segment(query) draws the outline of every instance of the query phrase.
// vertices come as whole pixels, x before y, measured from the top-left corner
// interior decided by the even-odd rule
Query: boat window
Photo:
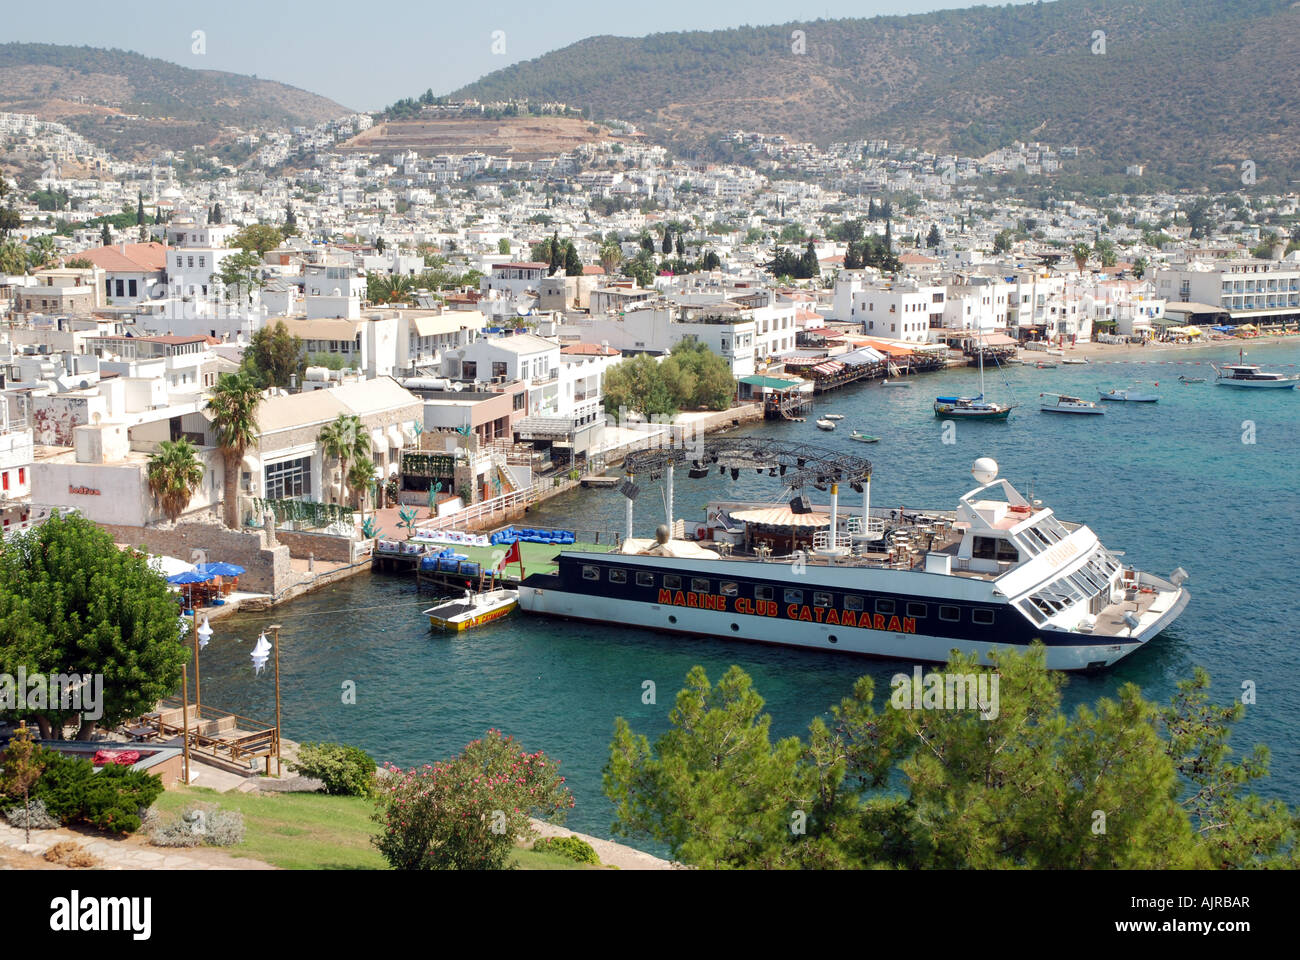
[[[914,602],[908,602],[906,606],[906,615],[910,618],[926,618],[928,615],[928,605],[924,603]]]
[[[1039,608],[1032,599],[1023,601],[1020,605],[1020,609],[1036,624],[1042,624],[1047,618],[1045,614]]]
[[[723,596],[734,597],[738,595],[738,585],[734,582],[722,582],[720,584],[719,591]]]
[[[784,592],[784,602],[788,604],[801,604],[803,600],[803,594],[802,590],[786,589]]]
[[[1019,558],[1019,553],[1013,544],[1003,538],[973,536],[972,555],[975,559],[1016,562]]]
[[[691,592],[702,593],[710,593],[711,581],[705,578],[692,578],[690,582],[690,588]]]
[[[664,588],[672,590],[680,590],[682,586],[682,578],[677,575],[664,575],[663,582]]]
[[[983,608],[977,608],[972,611],[972,621],[977,624],[986,625],[994,624],[994,610]]]
[[[856,595],[846,595],[844,599],[844,610],[862,611],[864,608],[864,598]]]
[[[813,597],[813,605],[817,607],[829,607],[833,606],[832,594],[823,592],[814,592]]]
[[[875,611],[882,614],[891,615],[895,613],[895,601],[891,599],[877,599],[875,602]]]
[[[755,598],[759,600],[770,601],[774,599],[774,588],[767,585],[757,585],[754,589]]]
[[[960,608],[948,605],[940,605],[938,609],[939,619],[951,622],[955,622],[960,620]]]
[[[653,587],[655,584],[655,574],[647,572],[638,572],[636,576],[636,584],[641,587]]]
[[[584,579],[591,580],[600,580],[600,570],[598,566],[590,565],[584,565],[582,573]]]
[[[611,567],[608,571],[608,578],[610,582],[619,583],[627,583],[627,571],[622,568],[615,568]]]

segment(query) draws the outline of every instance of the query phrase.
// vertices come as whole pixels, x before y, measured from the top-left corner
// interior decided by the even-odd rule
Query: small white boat
[[[908,380],[884,380],[880,383],[882,387],[905,387],[909,388],[912,386],[912,382]]]
[[[1106,401],[1148,403],[1158,402],[1159,396],[1152,394],[1141,393],[1125,389],[1113,389],[1108,392],[1099,391],[1101,400]]]
[[[855,429],[851,432],[850,439],[866,443],[874,443],[879,442],[880,438],[879,437],[862,434]]]
[[[1063,359],[1060,363],[1067,365],[1085,365],[1091,363],[1086,357],[1078,358],[1071,357]]]
[[[503,618],[517,606],[518,590],[502,588],[478,593],[467,590],[464,598],[445,601],[424,611],[424,615],[429,616],[431,628],[452,631],[461,631]]]
[[[1047,412],[1071,414],[1096,415],[1104,414],[1104,410],[1095,403],[1073,396],[1053,394],[1040,394],[1040,398],[1048,397],[1053,398],[1052,402],[1045,401],[1041,403],[1040,408],[1042,412]]]
[[[1300,381],[1300,375],[1288,375],[1264,372],[1258,366],[1241,363],[1234,365],[1226,365],[1221,367],[1212,364],[1217,374],[1216,384],[1229,387],[1259,389],[1294,389]],[[1244,351],[1240,357],[1244,359]]]
[[[823,418],[816,421],[816,426],[820,429],[826,431],[833,431],[836,427],[835,421]]]
[[[824,419],[828,420],[837,421],[844,419],[844,415],[840,414],[832,413],[825,415]]]
[[[1048,361],[1039,361],[1033,365],[1037,369],[1056,369],[1058,364]]]
[[[1182,384],[1198,384],[1206,382],[1206,378],[1193,377],[1179,376],[1178,379]]]

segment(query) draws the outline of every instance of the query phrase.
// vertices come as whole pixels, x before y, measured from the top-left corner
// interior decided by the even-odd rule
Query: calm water
[[[755,426],[753,430],[851,449],[875,462],[874,504],[951,509],[972,483],[968,467],[979,455],[996,457],[1004,475],[1070,519],[1088,522],[1110,548],[1127,551],[1126,561],[1164,575],[1180,564],[1190,573],[1191,606],[1172,629],[1104,675],[1070,678],[1067,703],[1092,701],[1130,680],[1162,702],[1197,664],[1211,671],[1215,697],[1227,700],[1253,680],[1258,696],[1233,740],[1239,751],[1261,741],[1272,748],[1272,776],[1262,790],[1300,804],[1300,742],[1291,735],[1300,713],[1296,676],[1300,647],[1293,626],[1297,585],[1296,452],[1300,445],[1300,391],[1248,392],[1215,387],[1209,365],[1123,362],[1042,370],[1010,367],[1009,389],[996,369],[985,374],[989,397],[1023,402],[1008,423],[958,424],[955,443],[945,444],[930,407],[935,393],[975,392],[977,372],[964,369],[920,378],[911,390],[854,385],[819,402],[817,411],[845,414],[837,433],[824,434],[809,423]],[[265,613],[222,621],[201,661],[204,702],[257,718],[275,715],[271,670],[254,678],[247,655],[262,625],[280,622],[283,720],[287,737],[355,742],[382,759],[409,766],[446,757],[493,725],[561,761],[578,802],[568,821],[573,828],[608,837],[612,812],[599,781],[616,715],[653,737],[667,728],[667,714],[689,668],[702,663],[714,681],[734,662],[751,674],[772,715],[775,736],[803,733],[810,719],[849,692],[856,677],[871,672],[882,690],[899,664],[734,643],[669,637],[634,628],[607,628],[514,616],[503,623],[453,638],[431,635],[412,581],[365,574]],[[615,491],[581,491],[555,498],[530,515],[530,525],[619,530],[625,502]],[[677,516],[698,521],[708,498],[778,498],[777,481],[743,474],[735,481],[714,476],[676,483]],[[1162,396],[1157,405],[1108,404],[1105,417],[1071,417],[1037,412],[1039,391],[1063,391],[1094,400],[1098,389],[1140,384]],[[645,484],[638,505],[638,534],[648,535],[664,515],[658,486]],[[1275,370],[1300,362],[1300,344],[1252,348],[1249,360]],[[846,438],[853,427],[883,438],[869,447]],[[657,705],[641,703],[645,680],[657,684]],[[1202,386],[1177,383],[1179,373],[1212,378]],[[1190,354],[1203,361],[1230,357],[1225,350]],[[356,684],[355,706],[342,702],[347,683]],[[1255,443],[1242,443],[1248,420],[1253,422]]]

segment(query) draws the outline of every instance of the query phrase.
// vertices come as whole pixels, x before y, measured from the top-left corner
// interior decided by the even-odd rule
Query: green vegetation
[[[1300,64],[1285,45],[1294,31],[1290,0],[1148,0],[994,5],[922,14],[654,34],[639,38],[600,36],[494,72],[452,94],[487,101],[523,97],[589,105],[596,117],[628,117],[665,142],[727,159],[719,138],[735,128],[773,130],[822,144],[870,136],[912,142],[925,130],[927,149],[946,148],[977,157],[1017,140],[1081,146],[1085,155],[1075,166],[1118,186],[1133,182],[1215,189],[1237,181],[1241,159],[1256,160],[1261,190],[1286,184],[1300,168],[1300,119],[1289,108],[1288,92],[1300,88]],[[1154,118],[1146,105],[1150,90],[1165,91],[1172,105]],[[790,57],[791,30],[806,31],[807,52]],[[1148,165],[1142,180],[1122,176],[1132,162]],[[1093,49],[1097,29],[1110,39],[1103,52]],[[1259,84],[1259,64],[1271,64],[1268,84]],[[835,109],[828,109],[821,90],[836,90]],[[1206,65],[1200,72],[1186,70],[1188,62]],[[1239,39],[1224,47],[1225,30]]]
[[[691,671],[670,715],[671,729],[652,745],[619,717],[603,782],[616,807],[615,831],[654,838],[668,845],[674,857],[702,867],[765,868],[1066,869],[1294,868],[1300,860],[1296,819],[1283,803],[1245,793],[1267,770],[1267,749],[1260,747],[1236,761],[1227,746],[1231,725],[1245,715],[1242,703],[1219,706],[1209,702],[1209,677],[1201,670],[1182,684],[1168,708],[1147,702],[1133,683],[1069,716],[1061,710],[1062,675],[1045,670],[1043,647],[997,655],[994,672],[978,667],[974,657],[952,656],[946,676],[985,677],[982,705],[943,709],[944,678],[913,692],[911,676],[897,675],[886,707],[877,713],[872,679],[865,675],[827,717],[812,719],[806,739],[791,737],[772,742],[762,700],[745,673],[734,665],[714,688],[700,666]]]
[[[374,465],[369,459],[371,448],[371,438],[357,415],[339,414],[337,418],[320,429],[318,437],[324,456],[337,460],[340,476],[344,478],[345,486],[350,486],[356,492],[363,492],[373,475]],[[370,471],[364,475],[353,475],[348,466],[349,460],[358,462],[365,460],[370,463]],[[360,488],[353,484],[364,484]]]
[[[278,321],[272,326],[263,326],[254,333],[243,355],[240,372],[246,375],[259,388],[276,387],[289,388],[291,375],[301,378],[306,365],[302,340],[297,335],[291,335],[283,321]]]
[[[600,865],[601,861],[595,851],[589,843],[574,834],[567,837],[540,838],[536,841],[531,849],[537,853],[549,853],[568,859],[580,864]]]
[[[37,745],[27,763],[28,772],[34,764],[40,768],[39,775],[30,786],[30,799],[43,803],[46,812],[62,825],[86,825],[109,833],[132,833],[141,827],[139,811],[147,808],[163,791],[163,784],[157,776],[110,763],[97,770],[89,759],[69,756]],[[7,768],[19,760],[7,750],[3,760]],[[23,793],[19,791],[7,799],[23,799]]]
[[[374,841],[386,861],[397,869],[508,869],[517,840],[532,837],[531,815],[559,821],[574,803],[555,762],[539,751],[531,754],[520,750],[512,738],[490,729],[483,738],[471,742],[454,759],[404,771],[390,766],[386,769],[391,780],[380,794],[374,819],[381,829]]]
[[[682,409],[724,410],[731,406],[735,393],[735,382],[728,364],[702,343],[686,339],[676,347],[668,358],[659,361],[647,354],[640,354],[620,362],[609,369],[604,382],[604,405],[607,415],[617,419],[621,409],[647,417],[672,416]]]
[[[377,764],[374,759],[361,748],[344,744],[311,742],[302,744],[299,749],[297,759],[289,764],[290,769],[304,776],[322,780],[327,794],[371,798],[377,794],[376,775]]]
[[[173,522],[183,513],[201,482],[204,474],[204,467],[197,457],[197,451],[187,438],[182,437],[174,441],[162,441],[157,451],[150,455],[147,470],[147,480],[150,491],[169,519]]]
[[[109,729],[154,707],[158,700],[176,690],[187,652],[178,635],[177,606],[164,578],[134,552],[119,550],[108,532],[77,514],[66,516],[53,515],[38,527],[9,539],[0,555],[0,661],[11,672],[24,667],[28,675],[99,674],[104,677],[99,702],[103,715],[94,721],[81,716],[94,705],[75,710],[63,702],[40,709],[6,709],[6,716],[36,722],[44,739],[50,739],[68,725],[79,724],[77,737],[88,740],[98,725]]]
[[[239,530],[238,499],[238,480],[244,454],[258,436],[256,408],[261,398],[259,386],[248,374],[242,372],[222,375],[208,402],[207,409],[211,412],[213,433],[224,459],[223,518],[226,526]]]

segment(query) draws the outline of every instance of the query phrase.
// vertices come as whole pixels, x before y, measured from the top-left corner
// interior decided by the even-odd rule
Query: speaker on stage
[[[807,514],[812,512],[812,508],[810,502],[807,497],[802,495],[790,500],[790,506],[791,512],[795,514]]]
[[[639,486],[632,482],[625,480],[619,488],[621,493],[629,500],[635,500],[639,493]]]

